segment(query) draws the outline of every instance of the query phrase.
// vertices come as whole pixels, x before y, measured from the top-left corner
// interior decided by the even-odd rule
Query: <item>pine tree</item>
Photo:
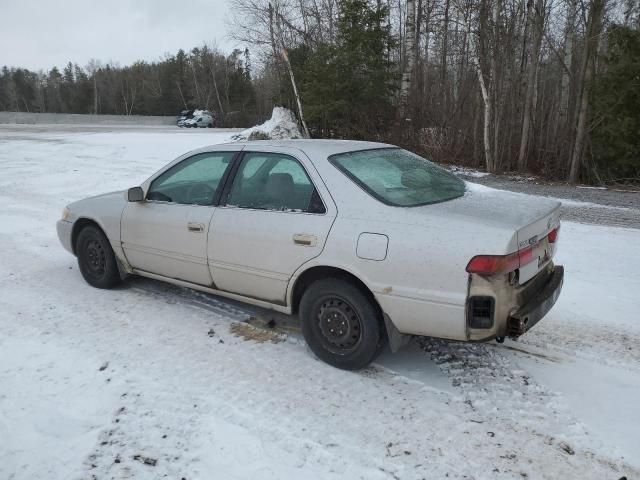
[[[291,52],[292,63],[301,79],[301,94],[309,117],[308,122],[318,134],[332,137],[337,131],[342,136],[357,138],[369,137],[388,128],[392,118],[392,100],[397,80],[386,54],[388,48],[394,44],[389,28],[384,21],[388,13],[385,7],[374,8],[366,0],[344,0],[341,4],[335,44],[322,44],[313,50],[306,46],[299,47]]]
[[[608,31],[608,52],[604,59],[604,71],[598,75],[591,101],[593,106],[591,142],[594,159],[598,167],[607,180],[626,181],[640,181],[640,31],[623,26],[614,26]]]

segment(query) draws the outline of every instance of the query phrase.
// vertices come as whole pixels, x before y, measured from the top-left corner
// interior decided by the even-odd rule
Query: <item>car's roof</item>
[[[348,140],[316,139],[288,139],[286,140],[262,140],[242,142],[238,142],[238,145],[243,145],[247,149],[265,147],[282,147],[295,148],[300,150],[311,156],[318,156],[327,157],[334,154],[353,151],[386,148],[398,148],[393,145],[383,143],[362,141]]]

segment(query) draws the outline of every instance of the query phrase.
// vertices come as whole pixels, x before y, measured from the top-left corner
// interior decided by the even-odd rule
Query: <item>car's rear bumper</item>
[[[555,266],[551,274],[544,285],[527,303],[523,305],[516,311],[510,315],[507,324],[509,337],[517,337],[523,334],[530,329],[546,315],[556,302],[560,294],[563,285],[564,269],[562,266]]]
[[[57,233],[59,239],[64,248],[71,253],[73,253],[72,240],[72,235],[73,223],[63,220],[59,220],[56,225]]]

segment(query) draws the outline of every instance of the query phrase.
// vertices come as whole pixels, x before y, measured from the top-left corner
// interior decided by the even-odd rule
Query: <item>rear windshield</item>
[[[388,205],[408,207],[442,202],[462,196],[465,192],[465,185],[461,180],[444,169],[412,153],[399,148],[385,148],[332,155],[328,160],[355,182],[377,199]]]

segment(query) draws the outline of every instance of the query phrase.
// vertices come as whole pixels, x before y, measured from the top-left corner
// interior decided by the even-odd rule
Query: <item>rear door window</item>
[[[227,202],[229,206],[254,209],[318,213],[324,213],[326,210],[314,186],[302,165],[294,158],[287,155],[275,153],[261,153],[254,152],[245,154],[234,180]]]

